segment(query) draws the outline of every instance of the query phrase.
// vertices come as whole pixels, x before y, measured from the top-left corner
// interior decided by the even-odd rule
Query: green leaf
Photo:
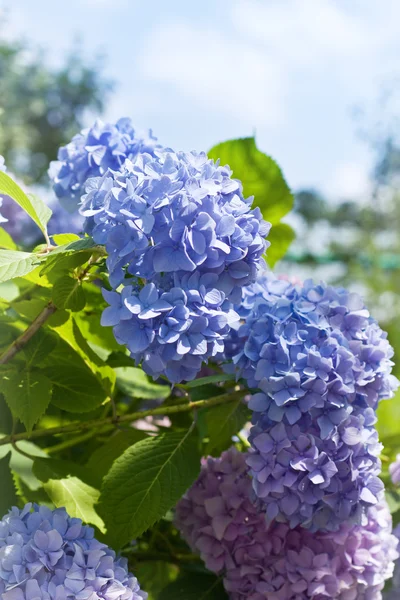
[[[10,463],[11,453],[9,452],[6,456],[0,459],[0,480],[1,484],[0,505],[0,519],[14,506],[18,505],[18,499],[12,473],[10,467]]]
[[[391,400],[384,400],[378,405],[377,414],[378,419],[377,423],[377,427],[380,439],[384,441],[385,447],[389,445],[388,441],[391,440],[391,447],[400,449],[400,388]]]
[[[134,567],[134,573],[140,583],[141,589],[146,591],[148,594],[148,600],[158,600],[160,592],[171,582],[175,579],[178,572],[177,566],[164,561],[149,560],[137,562]]]
[[[279,222],[282,217],[293,208],[293,196],[284,178],[281,170],[275,161],[270,157],[257,149],[254,137],[230,140],[213,147],[208,153],[209,157],[215,160],[220,159],[222,165],[228,164],[233,172],[233,178],[241,179],[245,196],[254,195],[255,199],[253,206],[258,206],[261,210],[265,219],[274,225]]]
[[[400,510],[400,489],[399,491],[395,490],[388,490],[388,488],[385,492],[386,501],[387,501],[389,508],[391,514],[393,514]]]
[[[89,523],[98,527],[100,531],[104,531],[104,525],[102,520],[95,511],[94,507],[99,497],[99,491],[90,485],[84,482],[80,477],[82,469],[68,462],[48,459],[38,459],[34,461],[33,471],[37,478],[43,482],[43,487],[50,498],[56,507],[65,507],[70,516],[82,519],[85,523]]]
[[[93,248],[97,245],[91,237],[87,237],[78,239],[56,247],[57,248],[53,249],[49,255],[51,257],[57,254],[61,254],[71,252],[76,252],[84,250],[88,250]]]
[[[10,280],[5,282],[0,283],[0,298],[6,300],[7,302],[11,302],[20,295],[20,291],[18,286],[14,281]]]
[[[89,368],[98,378],[108,395],[111,395],[114,389],[116,377],[114,370],[108,365],[91,349],[81,331],[76,320],[72,316],[67,321],[60,324],[50,324],[51,328],[65,341],[69,344],[82,359]]]
[[[33,461],[19,452],[10,444],[7,444],[0,446],[0,458],[4,458],[11,451],[11,459],[10,464],[12,471],[16,473],[31,490],[37,490],[41,487],[41,483],[33,474],[32,469]],[[31,442],[23,440],[18,441],[18,448],[32,456],[42,457],[46,456],[45,452],[40,448]]]
[[[197,435],[190,429],[186,432],[170,432],[143,440],[128,449],[116,460],[104,481],[99,504],[99,513],[103,518],[107,527],[107,534],[114,547],[119,547],[140,535],[161,518],[172,508],[197,477],[200,469],[200,458]]]
[[[84,282],[83,287],[86,298],[86,304],[84,310],[74,316],[81,332],[88,343],[93,344],[107,351],[107,356],[113,351],[118,351],[122,348],[117,342],[115,338],[111,327],[105,327],[101,325],[101,315],[103,310],[108,306],[103,297],[100,288],[92,284]],[[130,358],[129,366],[134,366],[134,361]],[[111,365],[107,357],[107,364],[111,366],[125,366],[123,365]]]
[[[92,253],[93,252],[85,250],[73,253],[51,255],[46,261],[40,272],[42,276],[46,275],[53,283],[62,275],[66,274],[77,267],[86,263],[89,259]]]
[[[84,292],[82,288],[81,282],[66,275],[58,279],[54,285],[53,290],[53,302],[58,308],[67,309],[76,312],[80,311],[84,308],[86,301]]]
[[[168,585],[158,596],[158,600],[228,600],[228,597],[223,587],[222,578],[208,573],[188,573]]]
[[[52,404],[66,411],[76,413],[82,413],[89,412],[100,406],[107,399],[107,394],[95,376],[88,370],[62,365],[44,368],[43,372],[51,382],[53,386],[52,399]]]
[[[129,355],[124,353],[120,351],[113,351],[109,356],[107,360],[107,364],[111,367],[115,369],[117,367],[134,367],[134,361]]]
[[[26,252],[10,250],[0,250],[0,283],[17,277],[21,277],[35,269],[38,261],[37,257],[34,254]]]
[[[127,395],[134,398],[147,399],[168,398],[171,392],[171,389],[169,385],[159,385],[151,382],[148,376],[141,369],[133,367],[117,367],[115,371],[117,379],[117,385],[120,390]]]
[[[0,227],[0,248],[3,248],[11,250],[16,250],[17,246],[10,235],[4,228]]]
[[[243,427],[248,420],[248,409],[241,399],[237,401],[207,409],[206,410],[206,424],[209,441],[205,451],[206,455],[211,454],[218,456],[225,450],[232,445],[232,436],[238,433]]]
[[[9,196],[28,214],[41,230],[42,232],[46,232],[46,226],[52,214],[51,209],[36,196],[32,195],[26,195],[24,191],[4,172],[0,172],[0,192]]]
[[[39,329],[28,342],[23,349],[28,365],[39,365],[47,355],[53,351],[57,345],[57,339],[55,335],[44,329]]]
[[[17,373],[11,376],[0,376],[1,386],[1,390],[12,413],[18,419],[24,424],[28,432],[31,432],[33,427],[46,410],[50,402],[52,385],[50,380],[40,372],[33,372],[27,370],[21,373]]]
[[[287,223],[279,223],[272,227],[268,236],[268,240],[272,246],[268,247],[265,258],[268,264],[272,269],[278,260],[283,258],[295,238],[295,234],[292,228]]]
[[[185,388],[191,389],[195,388],[212,383],[218,383],[228,381],[235,381],[235,377],[236,376],[224,373],[208,376],[193,380],[185,384]]]
[[[67,245],[73,242],[77,241],[81,239],[77,234],[71,233],[65,233],[61,234],[56,234],[52,236],[53,241],[54,241],[57,246]]]
[[[94,473],[101,480],[108,472],[111,468],[115,460],[121,456],[124,451],[139,441],[148,437],[147,434],[140,430],[132,428],[128,430],[120,431],[108,439],[107,442],[94,451],[86,465],[88,469]]]

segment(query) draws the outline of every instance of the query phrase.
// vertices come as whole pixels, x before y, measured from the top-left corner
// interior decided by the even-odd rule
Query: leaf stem
[[[245,396],[245,391],[241,390],[236,391],[203,400],[170,406],[162,406],[145,411],[140,411],[119,416],[116,422],[114,417],[110,417],[88,421],[71,423],[67,425],[45,429],[39,429],[33,430],[30,434],[27,432],[23,432],[12,435],[6,436],[0,439],[0,446],[26,439],[35,439],[48,436],[69,433],[77,431],[86,431],[108,425],[133,422],[148,416],[161,415],[167,415],[185,412],[189,412],[197,409],[220,405],[235,401]]]

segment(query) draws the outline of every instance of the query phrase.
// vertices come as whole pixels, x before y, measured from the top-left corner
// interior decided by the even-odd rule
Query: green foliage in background
[[[4,156],[9,170],[29,181],[39,182],[45,175],[50,161],[56,158],[58,149],[82,128],[86,111],[101,113],[112,85],[101,76],[101,61],[97,60],[87,65],[81,58],[79,44],[60,67],[54,68],[47,67],[47,57],[44,52],[20,42],[7,42],[3,40],[0,44],[0,155]]]

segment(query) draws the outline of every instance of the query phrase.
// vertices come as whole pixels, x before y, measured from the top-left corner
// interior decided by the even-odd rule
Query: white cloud
[[[233,13],[233,21],[238,30],[259,41],[266,46],[268,52],[295,65],[302,64],[311,64],[326,59],[327,55],[346,55],[363,51],[369,42],[366,38],[364,29],[359,20],[340,9],[338,3],[330,0],[269,0],[262,2],[255,0],[240,0],[234,4]]]
[[[349,86],[354,93],[354,101],[358,100],[358,92],[372,94],[377,83],[376,79],[395,65],[395,53],[388,50],[398,43],[397,24],[400,18],[400,3],[395,0],[386,0],[385,9],[375,0],[353,0],[352,4],[339,0],[235,0],[226,12],[224,26],[219,22],[215,29],[191,22],[166,23],[152,31],[139,63],[146,78],[169,85],[180,93],[183,98],[188,98],[215,114],[227,112],[242,122],[257,127],[280,125],[286,121],[288,99],[309,85],[315,88],[330,76],[331,86]]]
[[[282,118],[283,81],[278,67],[264,59],[263,53],[246,43],[241,43],[231,37],[224,36],[220,31],[204,30],[196,26],[182,23],[167,26],[153,30],[144,55],[140,57],[140,66],[144,75],[151,79],[176,86],[184,100],[189,99],[204,107],[230,114],[236,118],[243,120],[251,126],[255,124],[264,125],[277,124]]]
[[[330,199],[335,200],[341,200],[345,199],[357,200],[361,202],[370,200],[372,187],[372,183],[368,173],[368,167],[364,164],[353,162],[347,163],[342,163],[337,165],[330,180],[324,188]]]

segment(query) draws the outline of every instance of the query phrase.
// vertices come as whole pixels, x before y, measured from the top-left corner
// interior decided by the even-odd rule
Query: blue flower
[[[146,600],[148,594],[141,590],[136,578],[128,572],[126,559],[116,559],[115,553],[104,544],[95,539],[93,529],[83,525],[80,519],[70,518],[64,509],[51,510],[47,507],[27,504],[21,511],[14,507],[0,522],[0,595],[3,600],[82,600],[98,598],[106,600]]]
[[[89,129],[82,130],[79,134],[75,135],[70,143],[59,149],[58,160],[51,163],[49,171],[50,178],[53,182],[54,191],[65,209],[73,212],[77,207],[81,196],[84,192],[85,184],[89,178],[101,176],[109,169],[116,171],[120,171],[126,160],[134,158],[139,152],[153,152],[156,147],[156,140],[150,131],[143,136],[137,135],[129,118],[121,118],[114,124],[104,124],[99,120]]]
[[[244,291],[244,304],[235,308],[242,318],[239,326],[230,331],[224,354],[233,360],[228,369],[245,378],[250,388],[258,390],[250,399],[249,406],[253,413],[250,440],[253,450],[248,460],[253,476],[254,489],[270,520],[288,521],[293,526],[302,525],[313,530],[337,530],[343,521],[360,522],[368,507],[375,504],[381,491],[379,454],[381,448],[375,428],[375,411],[380,400],[391,396],[398,383],[391,373],[393,351],[386,339],[386,335],[372,318],[359,297],[346,291],[308,281],[298,287],[278,280],[271,274],[266,274]]]
[[[101,322],[114,327],[114,335],[119,343],[126,345],[135,361],[152,377],[163,375],[173,382],[193,379],[206,361],[224,352],[224,341],[232,325],[238,318],[232,303],[242,297],[242,288],[254,281],[263,261],[262,256],[267,246],[265,238],[271,226],[263,220],[259,210],[251,208],[252,199],[244,199],[240,182],[232,179],[230,170],[208,159],[204,153],[176,153],[171,150],[156,149],[153,154],[141,153],[131,160],[127,159],[121,172],[107,171],[102,177],[89,179],[80,212],[86,217],[85,231],[93,236],[96,243],[105,245],[108,254],[107,263],[110,284],[118,292],[108,292],[105,296],[110,305]]]
[[[107,263],[111,276],[117,272],[111,283],[116,287],[124,281],[124,268],[131,274],[149,281],[164,273],[177,274],[180,278],[187,272],[212,273],[219,276],[219,288],[230,299],[241,295],[241,288],[255,280],[267,243],[264,239],[271,227],[263,220],[259,209],[251,209],[252,199],[243,198],[240,182],[231,179],[231,173],[227,167],[222,167],[207,158],[206,154],[182,153],[159,149],[154,151],[154,156],[144,153],[139,154],[131,161],[126,161],[121,173],[109,171],[101,178],[90,180],[80,210],[86,218],[85,230],[92,235],[97,243],[105,245],[109,255]]]

